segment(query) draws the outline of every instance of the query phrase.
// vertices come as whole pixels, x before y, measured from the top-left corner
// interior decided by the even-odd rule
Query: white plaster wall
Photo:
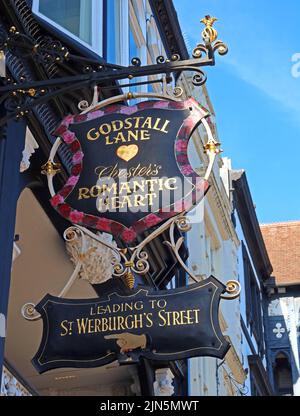
[[[189,266],[199,279],[207,278],[212,274],[225,284],[227,280],[237,278],[238,272],[236,247],[232,240],[223,241],[216,220],[207,200],[205,202],[205,217],[203,221],[198,223],[194,223],[191,230],[187,235],[187,243],[190,255],[188,261]],[[223,368],[219,367],[217,375],[217,367],[222,361],[211,357],[200,357],[189,360],[190,377],[189,384],[189,395],[205,396],[228,395],[228,390],[223,381]],[[221,310],[228,325],[228,327],[224,335],[229,335],[236,351],[242,360],[241,339],[241,333],[239,307],[239,300],[227,301],[221,299]],[[209,256],[210,247],[214,248],[213,259]]]

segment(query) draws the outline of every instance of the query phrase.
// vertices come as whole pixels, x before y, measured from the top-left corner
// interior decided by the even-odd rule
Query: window
[[[128,8],[128,0],[105,0],[105,10],[106,42],[104,56],[105,60],[110,63],[127,66],[129,58],[128,32],[129,28],[129,21],[128,17],[129,13]]]
[[[141,61],[141,65],[151,64],[156,62],[156,57],[165,54],[154,17],[153,17],[149,3],[138,0],[105,0],[105,14],[106,40],[104,53],[104,57],[108,62],[124,66],[131,65],[131,59],[137,56]],[[132,91],[133,92],[161,92],[161,85],[159,83],[151,85],[141,85],[123,89],[124,92]],[[129,81],[121,81],[120,84],[131,84],[142,81],[146,81],[147,77],[141,77],[138,79],[133,79]],[[158,78],[156,75],[148,78],[152,80]],[[130,102],[133,104],[136,100]]]
[[[265,367],[263,362],[260,356],[256,354],[252,355],[248,355],[248,361],[249,369],[250,374],[251,396],[273,396],[273,390],[270,383],[268,374]]]
[[[279,352],[276,357],[273,369],[274,375],[274,381],[275,385],[276,393],[281,396],[288,396],[293,395],[293,384],[291,366],[288,358],[286,354]]]
[[[245,289],[246,295],[246,309],[247,323],[250,327],[251,332],[253,333],[257,343],[260,353],[262,354],[264,350],[263,341],[262,310],[261,307],[261,302],[260,289],[255,276],[248,254],[245,246],[243,242],[242,243],[243,262],[244,268]]]
[[[33,0],[32,10],[37,15],[56,28],[60,30],[70,37],[78,41],[85,46],[91,49],[98,54],[102,56],[102,43],[103,13],[102,0]]]

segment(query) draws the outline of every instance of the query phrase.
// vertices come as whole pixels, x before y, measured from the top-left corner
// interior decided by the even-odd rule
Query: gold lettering
[[[101,320],[97,318],[96,320],[95,318],[95,332],[101,332]]]
[[[128,132],[127,141],[129,142],[131,141],[131,137],[135,140],[137,141],[139,136],[139,132],[138,130],[134,130],[136,131],[134,132],[130,130]]]
[[[121,305],[119,304],[114,304],[112,308],[113,313],[119,312],[121,308]]]
[[[106,136],[105,139],[106,146],[107,145],[112,145],[113,143],[113,141],[110,141],[110,136]]]
[[[106,184],[104,184],[102,188],[102,192],[117,194],[117,183],[114,183],[110,186],[109,186]]]
[[[193,324],[193,320],[191,316],[191,312],[193,312],[193,310],[187,310],[186,313],[187,324]]]
[[[159,326],[166,326],[167,321],[164,316],[164,312],[165,312],[164,310],[160,310],[158,313],[159,318],[164,322],[160,323],[159,321]]]
[[[142,310],[144,306],[143,303],[143,301],[136,301],[134,305],[134,308],[137,310]]]
[[[178,188],[179,187],[175,186],[176,182],[176,179],[174,178],[168,178],[165,182],[165,188],[169,190],[174,190]],[[172,188],[171,183],[171,181],[174,184]]]
[[[160,308],[165,308],[167,304],[166,300],[164,299],[158,299],[157,302],[157,306]]]
[[[180,313],[176,311],[173,311],[173,325],[181,325],[181,322],[179,321],[180,315]]]
[[[83,198],[85,199],[89,199],[90,197],[89,193],[89,189],[87,188],[79,188],[79,194],[78,198],[79,200]]]
[[[151,129],[152,121],[152,117],[147,117],[141,127],[143,130],[146,126],[149,129]]]
[[[65,332],[60,334],[60,336],[64,336],[68,334],[68,328],[66,326],[68,322],[69,321],[65,320],[61,322],[61,326]]]
[[[100,135],[99,132],[95,131],[97,129],[93,128],[89,130],[87,134],[87,139],[91,141],[97,140],[98,139]],[[92,136],[91,133],[94,132],[96,133]]]
[[[133,140],[149,140],[151,137],[149,131],[149,129],[160,131],[163,133],[168,133],[167,128],[171,120],[166,120],[163,122],[159,117],[154,119],[150,116],[145,118],[143,117],[129,117],[124,120],[114,120],[109,123],[104,123],[99,126],[98,130],[95,128],[90,129],[87,133],[87,140],[94,141],[99,139],[100,135],[104,135],[106,145],[118,144],[120,142],[129,142]],[[128,130],[127,139],[123,134],[122,129]],[[111,132],[120,132],[114,137],[110,136]],[[136,129],[134,131],[129,129]]]
[[[134,324],[133,315],[128,315],[127,317],[126,315],[125,321],[125,325],[126,329],[131,329],[136,328]]]
[[[87,330],[88,320],[88,318],[80,318],[82,319],[77,319],[78,334],[82,334],[81,333],[85,334]]]
[[[140,140],[149,140],[150,138],[150,134],[148,130],[141,130],[140,133],[141,133]]]
[[[161,132],[166,133],[168,133],[168,131],[166,131],[166,128],[170,122],[169,120],[166,120],[162,128],[161,127]]]
[[[137,315],[134,315],[134,327],[135,329],[139,328],[143,328],[143,315],[141,314]]]
[[[116,326],[116,317],[110,317],[109,320],[109,331],[115,331],[117,329]]]
[[[144,117],[134,117],[134,118],[136,121],[134,128],[139,128],[139,123],[141,119],[144,119]]]
[[[132,128],[132,118],[126,118],[124,122],[125,124],[125,128],[128,129]]]
[[[124,124],[123,121],[119,120],[113,120],[115,121],[111,121],[113,122],[111,123],[113,131],[118,131],[122,129]],[[117,123],[119,123],[119,126],[117,126]]]
[[[158,126],[161,120],[160,118],[157,118],[155,122],[153,127],[151,127],[155,130],[156,130],[160,131],[160,127],[159,129]]]
[[[95,198],[100,196],[101,192],[101,188],[98,186],[97,185],[93,186],[90,190],[90,193],[91,197]]]
[[[199,324],[197,323],[199,323],[199,319],[198,315],[200,311],[200,309],[194,309],[195,315],[195,323]]]
[[[124,317],[120,316],[118,316],[117,319],[117,324],[118,330],[122,329],[123,330],[127,329],[124,326]]]
[[[102,319],[102,332],[104,332],[108,331],[109,327],[108,323],[108,319],[104,317]]]
[[[125,142],[126,144],[126,140],[123,133],[121,132],[120,131],[114,139],[114,143],[117,143],[121,141],[121,142]]]
[[[152,313],[148,313],[145,315],[146,319],[146,327],[149,328],[147,327],[151,327],[153,326]]]
[[[145,205],[147,204],[142,202],[146,199],[141,195],[134,195],[134,207],[143,206],[147,206]]]
[[[99,128],[99,132],[103,135],[108,135],[111,131],[111,125],[109,124],[103,123],[105,124],[102,124]]]
[[[92,333],[95,332],[95,329],[93,325],[93,321],[94,320],[90,319],[88,321],[88,333]]]
[[[146,195],[148,196],[148,202],[149,200],[148,205],[151,206],[152,206],[154,202],[153,203],[153,198],[156,198],[157,196],[157,194],[155,193],[150,194]]]
[[[127,182],[122,182],[120,186],[119,193],[120,194],[122,194],[124,190],[128,193],[132,193],[131,192],[130,184]]]

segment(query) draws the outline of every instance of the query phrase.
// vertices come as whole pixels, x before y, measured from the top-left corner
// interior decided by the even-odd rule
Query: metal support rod
[[[12,54],[25,58],[30,57],[42,63],[52,63],[58,66],[70,61],[78,62],[83,64],[82,73],[74,75],[44,80],[15,82],[11,79],[3,80],[6,85],[0,87],[0,102],[4,102],[8,110],[6,117],[0,120],[0,126],[13,118],[17,119],[27,115],[31,109],[37,105],[45,103],[52,99],[63,95],[71,90],[77,90],[83,88],[93,88],[98,85],[108,88],[113,88],[116,81],[141,77],[146,80],[133,84],[140,85],[151,83],[146,77],[157,75],[165,75],[168,83],[172,78],[170,74],[178,74],[184,71],[193,72],[192,83],[196,86],[204,85],[207,75],[199,68],[215,65],[215,51],[224,56],[227,52],[227,46],[221,41],[217,40],[217,31],[212,27],[216,17],[205,16],[201,21],[206,26],[202,32],[203,43],[198,43],[192,52],[192,58],[182,60],[178,54],[173,54],[168,60],[162,56],[158,56],[155,64],[141,65],[140,59],[136,57],[131,60],[132,65],[126,67],[119,65],[102,62],[84,57],[71,54],[58,40],[48,39],[44,42],[36,43],[35,39],[23,33],[18,32],[13,25],[7,32],[4,30],[0,31],[0,51],[8,51]]]
[[[25,82],[16,85],[14,84],[8,85],[0,88],[0,94],[16,91],[21,88],[25,90],[54,87],[71,83],[73,84],[78,82],[99,83],[112,82],[118,80],[134,77],[140,77],[163,74],[168,74],[174,72],[190,71],[201,72],[198,68],[204,66],[213,66],[215,62],[213,58],[205,58],[200,60],[196,59],[192,59],[180,61],[172,61],[160,64],[155,64],[143,66],[131,66],[117,70],[111,70],[109,71],[103,70],[86,74],[76,75],[39,81]]]

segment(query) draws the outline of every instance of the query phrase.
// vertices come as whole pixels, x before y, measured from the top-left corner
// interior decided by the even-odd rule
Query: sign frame
[[[47,294],[35,308],[41,314],[43,321],[43,331],[41,343],[37,352],[32,360],[34,366],[40,374],[51,369],[64,367],[83,368],[91,368],[105,365],[118,359],[120,363],[128,363],[137,362],[140,357],[152,360],[161,361],[166,361],[189,358],[199,356],[210,356],[222,359],[225,355],[230,347],[230,343],[222,334],[219,321],[219,304],[221,299],[221,295],[226,291],[226,286],[213,276],[211,276],[205,280],[186,287],[182,287],[170,290],[156,291],[141,287],[131,290],[124,291],[117,287],[108,292],[103,298],[87,299],[63,299]],[[210,345],[204,346],[199,346],[191,349],[166,353],[162,353],[156,350],[147,349],[136,351],[134,350],[125,354],[117,354],[116,352],[106,351],[104,355],[95,359],[75,360],[58,357],[56,351],[56,358],[51,357],[51,352],[49,354],[49,344],[51,351],[50,331],[50,326],[51,318],[48,313],[50,308],[54,308],[56,304],[68,306],[85,305],[93,305],[117,299],[122,300],[132,298],[141,294],[147,298],[162,298],[168,296],[175,296],[197,290],[210,292],[210,303],[208,303],[211,328],[205,330],[209,335],[205,334],[210,341]],[[201,325],[207,325],[205,321]],[[215,334],[212,339],[212,332]],[[161,329],[163,332],[167,329]],[[203,336],[200,341],[203,342]]]

